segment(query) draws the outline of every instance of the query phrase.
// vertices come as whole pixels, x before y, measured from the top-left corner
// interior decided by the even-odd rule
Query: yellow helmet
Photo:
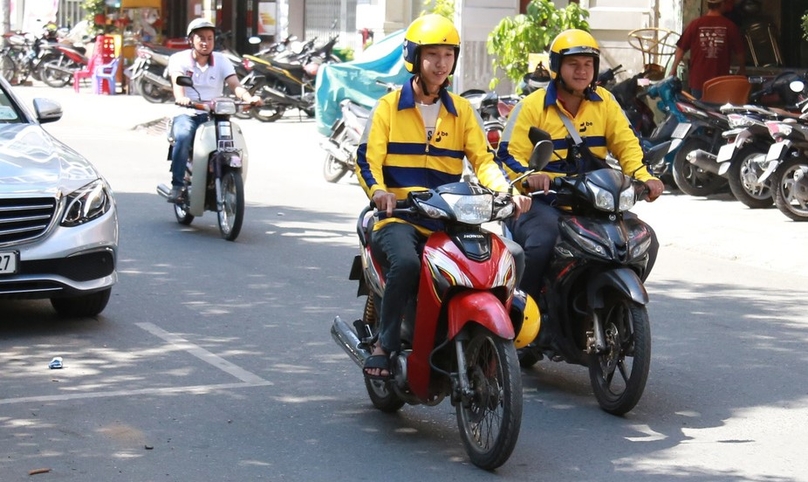
[[[594,72],[592,81],[593,86],[599,70],[600,52],[598,44],[592,35],[585,31],[577,29],[570,29],[562,32],[555,37],[551,44],[549,57],[550,63],[550,70],[554,77],[558,77],[560,70],[563,58],[567,56],[580,55],[589,56],[594,59]]]
[[[403,46],[403,54],[405,66],[409,73],[417,74],[420,69],[420,47],[428,45],[445,45],[454,47],[455,53],[455,61],[450,73],[454,73],[459,54],[460,38],[458,31],[450,20],[438,14],[428,14],[415,19],[406,30]]]

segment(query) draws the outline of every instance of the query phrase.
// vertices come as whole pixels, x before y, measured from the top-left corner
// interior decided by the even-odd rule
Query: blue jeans
[[[379,312],[379,344],[386,353],[399,352],[401,344],[401,325],[403,319],[414,320],[415,314],[415,304],[420,280],[421,254],[427,238],[417,231],[412,224],[394,222],[386,225],[372,233],[371,248],[373,256],[382,266],[386,284]],[[523,250],[517,243],[501,237],[514,258],[516,266],[516,283],[520,282],[525,263]]]
[[[198,127],[208,119],[208,114],[202,114],[190,115],[182,114],[174,117],[171,130],[174,141],[174,145],[172,149],[171,169],[172,175],[172,187],[183,187],[187,162],[190,156],[192,146],[195,133]]]

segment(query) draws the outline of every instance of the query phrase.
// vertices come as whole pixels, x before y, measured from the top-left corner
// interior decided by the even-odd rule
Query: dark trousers
[[[413,225],[406,223],[392,222],[373,232],[371,240],[371,248],[373,256],[381,264],[385,280],[385,288],[380,308],[379,333],[379,341],[383,350],[388,353],[399,351],[401,343],[400,336],[402,319],[412,320],[415,316],[415,302],[417,295],[420,275],[421,255],[427,237],[419,233]],[[524,271],[525,260],[522,248],[513,241],[502,238],[514,258],[516,266],[516,280],[518,284]]]
[[[558,226],[558,219],[563,213],[554,207],[538,199],[534,199],[530,211],[521,215],[518,219],[509,221],[508,227],[511,231],[514,240],[523,247],[525,259],[525,271],[521,279],[520,288],[537,301],[543,282],[543,278],[549,265],[559,233]],[[651,244],[648,251],[649,257],[645,272],[646,278],[656,261],[659,245],[655,232],[649,227],[651,234]],[[627,212],[623,216],[628,219],[637,218],[635,214]]]

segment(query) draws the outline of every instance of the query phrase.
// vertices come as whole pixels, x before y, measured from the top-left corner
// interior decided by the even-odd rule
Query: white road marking
[[[267,383],[267,381],[256,375],[198,346],[193,344],[177,335],[166,331],[151,323],[137,323],[136,325],[145,330],[187,352],[205,362],[210,364],[248,384],[260,384]]]
[[[244,383],[239,383],[170,387],[134,389],[128,390],[106,391],[37,396],[0,399],[0,405],[5,405],[19,403],[32,403],[62,401],[81,399],[120,397],[129,397],[135,395],[154,395],[183,393],[196,394],[203,394],[234,389],[274,385],[272,383],[194,344],[175,334],[166,331],[151,323],[136,323],[139,327],[203,361],[235,377]]]

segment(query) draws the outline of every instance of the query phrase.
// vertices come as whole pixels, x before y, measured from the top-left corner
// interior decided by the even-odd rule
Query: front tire
[[[748,144],[738,152],[731,162],[727,175],[730,189],[737,200],[752,209],[759,209],[766,208],[772,205],[773,199],[769,183],[760,184],[758,180],[763,171],[756,161],[759,156],[766,157],[766,152]]]
[[[513,342],[501,338],[484,329],[479,329],[472,337],[465,347],[466,366],[471,397],[464,396],[456,405],[457,421],[463,443],[472,463],[485,470],[493,470],[506,462],[514,449],[520,431],[522,412],[522,385],[517,354]]]
[[[606,348],[603,352],[590,357],[589,370],[590,380],[596,398],[602,410],[615,415],[622,415],[628,412],[637,404],[643,393],[649,372],[651,356],[651,338],[649,317],[645,307],[633,301],[620,297],[614,297],[612,302],[603,309],[603,327],[606,337]]]
[[[673,174],[674,182],[681,191],[692,196],[705,196],[713,194],[726,184],[726,180],[720,176],[703,170],[692,164],[687,159],[687,155],[691,152],[699,149],[710,151],[711,147],[710,143],[703,139],[697,138],[693,138],[685,141],[676,153],[673,164]]]
[[[111,288],[107,288],[103,290],[85,295],[67,297],[51,298],[50,300],[53,307],[59,315],[66,317],[92,317],[97,315],[103,311],[109,300],[111,292]]]
[[[774,201],[779,210],[789,218],[795,221],[808,221],[808,160],[801,158],[792,158],[785,161],[778,166],[772,184],[774,191]]]
[[[242,226],[245,206],[243,178],[241,172],[233,170],[226,170],[222,176],[221,183],[221,187],[223,198],[223,203],[218,212],[218,219],[219,227],[222,237],[229,241],[234,241],[238,236]]]

